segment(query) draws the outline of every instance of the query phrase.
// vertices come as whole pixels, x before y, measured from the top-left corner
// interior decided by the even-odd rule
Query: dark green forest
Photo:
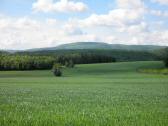
[[[81,64],[98,63],[102,63],[115,62],[116,60],[112,56],[95,54],[96,53],[88,53],[78,54],[80,53],[72,54],[52,55],[46,55],[38,54],[40,55],[20,54],[6,54],[1,53],[0,56],[0,70],[40,70],[51,69],[54,63],[59,63],[63,65],[67,64],[66,63],[71,61],[76,64]]]
[[[74,50],[53,50],[43,51],[27,52],[20,52],[17,54],[22,55],[30,55],[34,56],[35,55],[42,56],[40,55],[45,56],[61,56],[78,55],[86,55],[91,54],[103,56],[107,56],[112,57],[116,59],[116,61],[145,61],[158,60],[159,57],[154,53],[153,52],[145,51],[136,51],[120,50],[110,50],[106,49],[102,50],[98,49],[78,49]]]
[[[0,52],[0,70],[40,70],[51,69],[54,63],[59,63],[66,66],[66,63],[71,61],[75,64],[82,64],[101,63],[117,62],[130,61],[149,61],[160,60],[164,60],[166,66],[168,66],[167,60],[168,60],[167,49],[164,49],[151,52],[147,51],[137,51],[117,50],[102,50],[86,49],[82,50],[78,49],[80,50],[57,50],[45,51],[25,52],[10,53],[4,52]]]

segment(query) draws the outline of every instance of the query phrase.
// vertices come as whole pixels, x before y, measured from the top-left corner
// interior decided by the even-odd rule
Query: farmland
[[[166,126],[168,123],[168,75],[156,74],[138,73],[136,69],[143,68],[163,68],[164,66],[162,62],[154,61],[142,61],[138,62],[131,62],[111,63],[99,64],[77,65],[73,69],[69,68],[63,68],[63,77],[54,77],[50,70],[28,71],[0,71],[0,125],[3,126],[115,126],[140,126],[144,125],[151,126]]]

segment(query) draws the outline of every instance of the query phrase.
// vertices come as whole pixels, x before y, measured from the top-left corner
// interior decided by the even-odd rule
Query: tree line
[[[78,49],[74,50],[46,50],[42,51],[26,52],[20,52],[17,54],[22,55],[32,55],[32,56],[36,55],[41,56],[41,55],[46,56],[51,56],[74,55],[87,55],[91,54],[98,55],[102,55],[106,57],[112,57],[116,59],[116,61],[151,61],[160,60],[158,56],[152,52],[144,51],[136,51],[120,50],[111,50],[105,49],[107,50],[95,49]]]
[[[98,63],[105,63],[112,62],[116,62],[116,59],[115,58],[111,56],[98,54],[92,53],[82,53],[80,54],[70,54],[58,55],[56,58],[58,63],[60,63],[64,65],[65,65],[67,61],[73,61],[74,64],[83,64]]]
[[[51,69],[53,66],[53,64],[58,63],[65,66],[69,67],[73,67],[75,63],[76,64],[81,64],[96,63],[100,63],[115,62],[115,58],[114,58],[110,56],[102,55],[91,53],[87,53],[85,54],[68,54],[49,56],[36,55],[32,55],[8,54],[0,54],[0,70],[40,70]]]
[[[0,55],[0,70],[39,70],[50,69],[52,66],[54,62],[54,58],[53,57],[43,56],[31,56],[23,55],[25,56],[21,55],[23,56],[17,55],[11,55],[5,54],[7,55]]]
[[[0,52],[0,70],[38,70],[51,69],[53,66],[53,64],[58,63],[65,66],[69,67],[73,67],[75,63],[76,64],[80,64],[101,63],[115,62],[122,61],[139,61],[160,60],[164,60],[165,65],[168,67],[168,48],[163,50],[158,51],[160,52],[156,52],[157,54],[149,52],[141,51],[134,51],[114,50],[61,50],[47,51],[27,52],[20,52],[12,54],[10,53],[4,52]]]

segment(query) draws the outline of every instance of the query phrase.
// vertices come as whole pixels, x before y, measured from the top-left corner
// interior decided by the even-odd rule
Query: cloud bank
[[[28,16],[20,17],[13,17],[5,15],[0,14],[0,49],[22,49],[35,48],[55,46],[60,44],[74,42],[85,42],[92,41],[113,43],[124,44],[137,44],[168,45],[168,29],[164,26],[167,22],[167,11],[155,10],[150,8],[141,0],[117,0],[116,2],[117,4],[115,8],[111,9],[106,13],[100,14],[93,13],[88,16],[84,18],[74,17],[67,20],[62,20],[55,18],[51,18],[47,17],[42,20],[32,18]],[[55,2],[52,0],[38,0],[32,4],[33,11],[43,12],[48,13],[52,11],[55,12],[83,12],[88,6],[81,2],[72,1],[68,0],[62,0]],[[147,21],[149,15],[157,18],[161,18],[162,20]],[[166,5],[166,1],[156,0],[151,2],[159,2]]]

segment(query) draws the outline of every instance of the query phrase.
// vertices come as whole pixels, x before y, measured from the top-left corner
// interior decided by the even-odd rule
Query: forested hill
[[[110,44],[98,42],[76,42],[78,43],[73,43],[61,45],[56,47],[48,48],[32,49],[17,53],[20,54],[24,55],[28,55],[49,56],[62,56],[71,57],[73,54],[73,58],[75,54],[75,56],[82,55],[88,55],[92,54],[97,55],[109,56],[115,58],[117,62],[118,61],[141,61],[158,60],[158,56],[154,53],[153,54],[154,50],[161,50],[167,46],[163,46],[145,45],[126,45],[114,44]]]
[[[47,48],[41,48],[33,49],[25,50],[30,52],[35,51],[39,51],[60,50],[68,50],[85,49],[102,49],[107,50],[107,49],[109,50],[113,49],[117,50],[121,50],[138,51],[149,51],[161,49],[165,48],[167,46],[163,46],[149,45],[129,45],[115,44],[111,44],[99,42],[76,42],[78,43],[73,43],[60,45],[55,47]]]
[[[116,59],[116,61],[147,61],[158,60],[158,56],[157,58],[156,54],[146,51],[136,51],[120,50],[112,50],[89,49],[82,49],[68,50],[64,49],[66,50],[46,50],[30,52],[21,52],[17,53],[20,55],[24,55],[41,56],[64,56],[68,57],[82,55],[91,55],[89,54],[98,55],[112,57]]]
[[[6,54],[9,53],[5,51],[1,51],[0,49],[0,54]]]
[[[148,51],[140,50],[142,51],[134,50],[129,50],[109,49],[62,49],[58,49],[56,50],[47,50],[31,51],[27,51],[12,53],[0,52],[0,70],[34,70],[51,69],[54,63],[59,63],[63,65],[67,64],[67,62],[72,62],[75,64],[81,64],[100,63],[116,62],[125,61],[149,61],[160,60],[164,59],[162,57],[165,51],[164,49],[160,49],[155,51]]]

